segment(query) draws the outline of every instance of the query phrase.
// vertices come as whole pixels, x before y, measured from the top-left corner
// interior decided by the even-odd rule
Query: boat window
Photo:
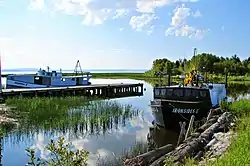
[[[165,96],[166,94],[166,89],[164,88],[162,89],[161,90],[161,96]]]
[[[193,88],[192,92],[192,96],[197,97],[198,97],[199,93],[198,90],[194,90]]]
[[[166,95],[168,96],[172,96],[173,94],[173,89],[166,89]]]
[[[200,96],[202,97],[206,97],[207,96],[207,92],[205,91],[200,91]]]
[[[185,96],[191,96],[192,92],[191,93],[191,89],[185,89]]]
[[[183,89],[175,89],[174,91],[174,95],[179,97],[182,96],[183,96]]]
[[[75,78],[72,78],[72,81],[75,81]]]
[[[39,77],[35,77],[35,80],[39,80]]]
[[[155,89],[155,95],[158,96],[160,95],[160,89],[156,88],[158,89]]]

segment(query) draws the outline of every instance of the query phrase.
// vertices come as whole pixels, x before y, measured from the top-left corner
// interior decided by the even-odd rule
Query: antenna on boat
[[[1,59],[1,52],[0,54],[0,94],[2,94],[2,72]]]
[[[195,71],[196,69],[197,61],[196,60],[197,48],[194,48],[194,53],[193,53],[195,64]]]
[[[194,57],[194,61],[195,65],[194,66],[196,67],[194,67],[196,74],[196,86],[198,86],[199,77],[198,73],[197,64],[197,56],[196,58],[197,52],[197,48],[194,48],[194,55],[193,55]]]
[[[80,72],[83,76],[83,72],[80,64],[80,61],[78,60],[76,65],[74,71],[77,77],[78,70],[77,72],[78,67],[80,70]]]

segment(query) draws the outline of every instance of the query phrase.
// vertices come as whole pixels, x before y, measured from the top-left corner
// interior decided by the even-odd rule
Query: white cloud
[[[129,12],[129,8],[126,8],[127,4],[121,1],[120,3],[113,0],[110,0],[105,3],[103,1],[99,0],[94,1],[92,0],[58,0],[54,1],[54,4],[56,11],[61,11],[67,14],[83,16],[83,24],[88,25],[90,25],[103,24],[105,20],[110,19],[117,19],[126,16]]]
[[[34,10],[40,10],[44,9],[45,4],[44,1],[45,0],[30,0],[30,2],[29,9]]]
[[[185,7],[185,6],[183,3],[181,7],[179,7],[175,8],[173,12],[174,14],[172,18],[171,26],[172,25],[174,27],[182,26],[184,23],[185,25],[186,19],[190,14],[190,8]]]
[[[60,11],[66,14],[75,15],[81,16],[83,19],[82,23],[85,25],[94,25],[103,24],[106,20],[111,19],[116,19],[121,18],[125,16],[131,17],[130,20],[130,24],[132,28],[138,31],[142,31],[143,27],[147,28],[147,34],[151,34],[153,32],[154,26],[152,26],[150,22],[155,18],[155,10],[162,7],[166,6],[170,4],[182,2],[196,2],[199,0],[104,0],[54,0],[50,1],[47,1],[46,5],[50,6],[55,11]],[[45,7],[44,0],[32,0],[30,4],[32,9],[42,10]],[[140,12],[141,16],[133,16],[129,15],[134,11]]]
[[[137,7],[137,11],[143,13],[154,13],[156,8],[162,7],[166,5],[172,1],[170,0],[137,0],[136,7]]]
[[[123,17],[127,15],[128,15],[129,11],[129,9],[117,9],[115,12],[115,16],[114,14],[113,19],[115,19]]]
[[[188,20],[188,18],[191,14],[191,9],[182,4],[181,6],[175,8],[173,12],[172,20],[169,28],[166,30],[165,35],[168,36],[172,35],[177,36],[187,37],[191,38],[202,39],[208,30],[205,30],[199,29],[193,26],[191,26],[187,24]],[[201,15],[200,11],[198,11],[193,14],[194,17],[200,17]]]
[[[193,12],[193,16],[196,18],[203,16],[202,15],[200,11],[198,9],[194,14]]]
[[[152,32],[154,28],[154,26],[152,24],[153,20],[156,20],[157,18],[155,14],[143,14],[139,16],[132,16],[129,23],[131,25],[132,29],[133,29],[137,31],[147,31],[147,33],[152,33]]]
[[[154,13],[156,8],[160,8],[174,3],[181,2],[196,2],[199,0],[137,0],[136,3],[137,11],[143,13]]]

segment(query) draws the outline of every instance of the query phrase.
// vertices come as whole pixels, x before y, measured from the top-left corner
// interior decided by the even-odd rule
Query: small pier
[[[139,83],[140,84],[125,84],[122,83],[118,84],[100,84],[81,86],[58,87],[48,88],[33,88],[11,89],[2,89],[1,95],[4,99],[12,97],[48,97],[79,96],[97,97],[104,98],[118,98],[123,97],[138,96],[142,96],[143,94],[143,84]]]

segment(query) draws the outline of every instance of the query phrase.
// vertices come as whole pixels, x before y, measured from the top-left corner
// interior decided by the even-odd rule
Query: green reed
[[[34,132],[40,130],[44,130],[48,132],[55,132],[55,130],[60,131],[65,133],[70,132],[76,134],[88,132],[90,134],[105,134],[109,130],[113,128],[118,128],[118,125],[125,125],[126,121],[130,119],[139,114],[139,110],[135,109],[130,105],[122,105],[116,101],[108,100],[90,100],[83,97],[67,97],[47,98],[18,98],[8,99],[6,102],[7,105],[16,106],[16,111],[19,117],[19,121],[20,125],[19,132]]]

